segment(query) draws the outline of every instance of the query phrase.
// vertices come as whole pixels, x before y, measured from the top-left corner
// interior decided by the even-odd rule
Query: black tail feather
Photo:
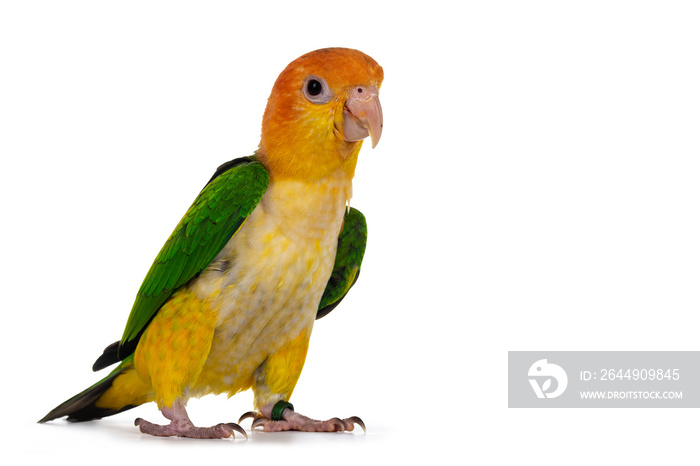
[[[118,341],[110,345],[105,348],[102,355],[95,361],[92,368],[95,372],[100,370],[120,361],[119,354],[118,356],[119,346],[120,342]]]
[[[121,370],[117,369],[108,376],[86,390],[71,398],[55,408],[38,422],[42,423],[66,416],[68,416],[67,420],[73,422],[79,422],[93,420],[112,415],[135,407],[137,405],[128,405],[117,409],[101,408],[96,406],[95,403],[112,385],[113,381],[121,374]]]

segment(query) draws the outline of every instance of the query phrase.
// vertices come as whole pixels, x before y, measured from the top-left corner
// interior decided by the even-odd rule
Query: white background
[[[699,411],[691,409],[516,410],[507,408],[507,350],[699,350],[697,316],[700,305],[700,9],[696,2],[592,1],[432,2],[95,2],[3,2],[0,7],[0,159],[2,273],[2,456],[20,453],[29,461],[118,464],[186,463],[374,464],[410,460],[472,464],[696,464]],[[131,425],[135,416],[161,421],[153,404],[87,425],[35,424],[47,411],[100,378],[89,367],[105,346],[120,337],[134,296],[154,256],[218,164],[256,149],[262,112],[276,75],[299,54],[327,46],[353,47],[372,55],[386,70],[381,95],[386,127],[377,149],[363,148],[357,171],[353,204],[367,215],[370,233],[361,279],[340,307],[316,325],[307,363],[292,400],[298,411],[318,418],[359,415],[367,422],[368,434],[252,434],[248,442],[150,438]],[[214,397],[190,401],[191,416],[200,425],[233,420],[253,407],[250,391],[232,398]]]

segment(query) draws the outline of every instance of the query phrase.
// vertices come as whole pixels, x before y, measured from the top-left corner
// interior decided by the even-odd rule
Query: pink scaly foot
[[[273,406],[262,407],[261,413],[249,412],[240,417],[239,423],[244,419],[251,417],[253,418],[252,429],[259,427],[263,427],[264,432],[298,431],[309,432],[336,432],[353,431],[356,423],[366,432],[364,422],[358,417],[354,416],[346,419],[334,418],[324,421],[315,420],[295,412],[289,403],[288,407],[281,411],[281,420],[272,420],[272,416]]]
[[[247,435],[244,429],[234,423],[223,423],[210,427],[198,427],[194,426],[189,417],[184,406],[176,403],[170,408],[162,408],[161,411],[164,416],[172,422],[168,425],[160,425],[151,423],[140,418],[135,419],[135,425],[139,427],[140,432],[156,436],[175,436],[202,439],[213,439],[235,437],[234,432],[240,432],[247,440]]]

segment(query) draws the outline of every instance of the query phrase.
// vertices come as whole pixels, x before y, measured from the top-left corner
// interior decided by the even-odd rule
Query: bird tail
[[[149,395],[150,389],[138,375],[133,365],[133,356],[126,359],[113,371],[106,377],[82,392],[69,399],[52,410],[38,422],[42,423],[66,416],[68,421],[75,422],[89,421],[116,414],[152,400]]]

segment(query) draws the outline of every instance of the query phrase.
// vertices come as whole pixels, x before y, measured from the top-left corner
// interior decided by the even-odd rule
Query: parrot
[[[219,166],[160,250],[139,288],[121,339],[106,347],[93,366],[94,372],[118,364],[105,378],[51,410],[39,423],[67,416],[67,421],[91,421],[119,413],[152,401],[169,423],[157,424],[137,417],[135,424],[143,434],[197,438],[235,438],[236,433],[248,436],[239,423],[252,417],[252,428],[266,431],[351,432],[356,425],[365,430],[365,423],[357,416],[316,420],[298,413],[289,401],[303,368],[314,323],[335,309],[358,279],[367,239],[365,215],[350,205],[354,175],[361,146],[368,136],[374,149],[383,131],[383,116],[379,95],[384,70],[373,58],[355,49],[334,47],[312,51],[291,62],[276,79],[263,114],[259,147],[251,156],[236,158]],[[207,428],[194,425],[186,409],[188,399],[213,394],[233,395],[252,388],[255,409],[242,415],[237,423],[225,422]]]

